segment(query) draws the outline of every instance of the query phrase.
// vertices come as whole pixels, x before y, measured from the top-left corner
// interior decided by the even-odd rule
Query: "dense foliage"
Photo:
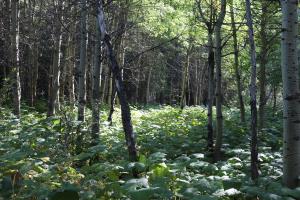
[[[87,123],[76,121],[75,114],[70,108],[64,108],[58,117],[46,118],[45,115],[24,106],[20,125],[8,109],[1,109],[0,126],[1,133],[0,154],[0,176],[2,180],[1,191],[2,198],[24,199],[29,198],[43,199],[47,197],[58,200],[58,195],[65,195],[63,199],[71,199],[78,194],[83,199],[172,199],[251,199],[258,195],[260,199],[300,199],[300,189],[292,190],[282,187],[281,182],[282,171],[281,138],[281,122],[277,120],[280,113],[273,117],[269,114],[268,119],[270,127],[262,132],[259,146],[260,152],[259,157],[261,175],[256,184],[249,178],[250,152],[249,130],[239,122],[238,110],[232,109],[225,109],[224,159],[217,163],[211,163],[210,153],[206,151],[206,112],[204,107],[193,107],[182,110],[166,106],[159,106],[139,109],[133,107],[133,122],[138,136],[140,156],[139,162],[128,162],[119,115],[119,108],[114,116],[116,120],[111,127],[105,121],[107,110],[101,111],[103,121],[101,125],[101,142],[96,146],[89,147],[88,139],[90,130],[87,124],[92,117],[88,114]],[[74,137],[81,133],[85,143],[77,145]],[[84,148],[83,152],[77,155],[76,148]],[[138,172],[138,177],[132,177],[132,170]],[[12,184],[10,174],[17,175]]]

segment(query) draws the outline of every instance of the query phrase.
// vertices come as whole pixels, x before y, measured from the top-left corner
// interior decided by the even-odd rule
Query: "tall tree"
[[[126,142],[129,153],[129,159],[132,161],[137,161],[138,159],[138,154],[136,146],[135,136],[132,125],[130,108],[126,98],[123,81],[119,65],[118,64],[111,42],[110,36],[107,34],[104,13],[102,0],[97,0],[97,18],[99,25],[99,30],[101,34],[101,40],[105,43],[107,52],[107,56],[109,59],[111,63],[111,69],[114,75],[117,93],[120,101],[123,127],[124,129]]]
[[[299,71],[297,46],[298,30],[298,0],[281,0],[282,12],[282,28],[281,51],[281,64],[282,68],[283,90],[283,141],[283,182],[287,187],[294,188],[300,185],[299,176],[300,178],[300,105],[299,76],[298,69]]]
[[[216,49],[215,53],[216,71],[216,113],[217,117],[216,124],[216,142],[214,152],[214,157],[215,161],[216,161],[220,160],[221,156],[221,150],[223,134],[223,125],[222,104],[222,72],[221,68],[222,62],[222,45],[221,30],[222,26],[226,13],[226,7],[227,3],[226,0],[222,0],[221,3],[221,9],[216,22],[215,33],[215,39]]]
[[[102,70],[101,59],[101,40],[98,21],[96,21],[96,39],[94,57],[93,79],[93,96],[92,115],[93,116],[92,123],[92,135],[95,141],[96,140],[98,139],[99,129],[99,125],[100,115],[99,117],[100,112],[99,107],[100,109],[100,92],[101,74]]]
[[[212,1],[210,1],[209,15],[208,19],[203,11],[202,4],[201,0],[196,1],[196,2],[200,16],[201,21],[203,21],[206,27],[208,34],[207,36],[208,40],[207,46],[208,48],[208,98],[207,103],[208,101],[208,109],[207,114],[208,118],[207,129],[208,132],[207,137],[208,149],[209,151],[213,151],[213,143],[214,145],[213,136],[213,111],[212,106],[213,108],[214,92],[214,77],[215,57],[213,37],[213,36],[215,25],[215,10],[214,10]]]
[[[260,68],[259,75],[259,87],[260,91],[259,106],[259,115],[258,128],[260,129],[264,128],[265,116],[266,95],[266,71],[267,59],[268,47],[267,49],[268,41],[267,34],[266,34],[268,15],[268,8],[269,4],[266,0],[262,0],[261,3],[261,13],[260,32],[261,46],[260,50],[259,59]]]
[[[20,118],[20,108],[21,94],[20,73],[20,65],[19,38],[19,18],[20,14],[19,5],[19,1],[17,0],[12,0],[11,3],[11,58],[12,70],[13,92],[13,102],[14,107],[13,112],[17,118]]]
[[[248,30],[250,48],[251,66],[251,73],[250,92],[250,96],[251,118],[251,176],[253,180],[257,179],[259,174],[258,173],[258,154],[257,135],[257,108],[256,95],[257,91],[256,86],[256,81],[257,77],[256,72],[256,50],[254,38],[253,21],[252,19],[251,6],[250,0],[246,0],[246,15]]]
[[[84,121],[85,116],[84,115],[85,111],[86,97],[86,68],[87,40],[87,11],[86,0],[81,0],[81,16],[80,23],[81,21],[80,30],[80,63],[78,73],[79,78],[78,89],[78,97],[79,101],[78,108],[78,120],[80,121]]]
[[[48,105],[48,109],[47,116],[51,116],[55,114],[56,110],[59,109],[59,94],[60,82],[61,66],[62,64],[61,59],[62,55],[61,51],[62,43],[62,28],[61,24],[63,12],[63,2],[59,0],[56,6],[56,14],[57,14],[55,18],[54,36],[53,53],[53,62],[51,66],[50,65],[49,84],[49,90]]]
[[[189,47],[187,47],[186,56],[186,60],[184,64],[184,66],[182,72],[182,76],[181,93],[181,97],[180,106],[182,110],[185,107],[186,103],[186,99],[187,87],[189,75],[190,56],[190,50],[192,47],[191,48],[189,44]]]
[[[240,116],[241,122],[245,122],[245,110],[243,97],[242,92],[243,88],[242,87],[241,78],[241,74],[239,64],[239,53],[237,35],[237,29],[235,19],[234,6],[232,0],[230,7],[231,24],[233,41],[234,55],[234,68],[236,81],[237,87],[238,96],[240,112]]]

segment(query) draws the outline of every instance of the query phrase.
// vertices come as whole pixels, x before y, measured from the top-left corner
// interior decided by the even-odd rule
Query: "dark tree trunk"
[[[266,75],[267,55],[267,41],[266,28],[268,9],[267,11],[268,6],[268,2],[265,1],[267,0],[262,0],[262,9],[260,29],[261,45],[261,49],[259,59],[260,57],[260,67],[259,80],[260,88],[259,109],[259,116],[258,127],[260,131],[263,127],[264,129],[265,115],[265,107],[267,99],[266,96]]]
[[[93,143],[97,143],[97,141],[99,137],[100,125],[99,127],[100,115],[100,109],[99,111],[100,103],[100,88],[101,78],[102,66],[100,60],[101,62],[101,42],[99,28],[98,22],[96,20],[96,37],[95,52],[94,59],[93,78],[93,94],[92,115],[92,136],[94,140]]]
[[[250,0],[246,0],[246,15],[248,28],[250,48],[251,64],[251,75],[250,92],[250,96],[251,118],[251,176],[252,180],[256,180],[259,176],[258,171],[258,154],[257,133],[257,112],[256,91],[256,51],[255,47],[254,34],[252,18]]]
[[[240,111],[241,122],[245,122],[245,110],[243,98],[242,93],[243,88],[242,87],[241,78],[241,74],[239,64],[239,55],[238,48],[237,33],[237,29],[235,23],[235,19],[233,6],[232,4],[230,8],[231,14],[232,31],[234,50],[234,60],[235,76],[236,80],[239,103]]]
[[[97,7],[97,17],[99,25],[100,32],[101,34],[101,38],[105,44],[107,49],[107,55],[111,63],[111,68],[112,72],[115,77],[115,81],[117,93],[120,101],[121,109],[122,121],[125,134],[126,143],[128,148],[129,154],[129,159],[132,161],[137,161],[138,159],[138,155],[136,147],[135,134],[133,131],[130,108],[126,97],[122,78],[120,68],[119,66],[115,55],[113,49],[110,36],[107,34],[106,29],[103,7],[102,2],[103,1],[99,0],[96,2],[98,3]]]
[[[213,108],[214,88],[214,69],[215,61],[213,47],[212,36],[208,38],[211,40],[209,48],[208,63],[208,70],[209,75],[208,80],[209,78],[208,100],[208,114],[207,112],[208,118],[208,122],[207,126],[208,136],[207,134],[208,140],[208,149],[209,151],[213,151],[213,147],[214,143],[213,138],[213,121],[212,117],[213,113],[212,106]]]

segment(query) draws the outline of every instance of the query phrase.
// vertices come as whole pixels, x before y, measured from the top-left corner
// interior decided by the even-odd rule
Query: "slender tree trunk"
[[[104,79],[103,83],[104,81],[102,88],[102,95],[101,100],[102,102],[106,102],[106,98],[104,97],[106,97],[107,89],[107,83],[109,79],[108,75],[105,73],[104,75]],[[103,68],[105,69],[104,66]]]
[[[117,92],[115,87],[112,87],[112,91],[110,92],[113,92],[109,95],[111,95],[110,102],[110,109],[107,121],[111,123],[109,124],[112,125],[112,116],[115,110],[114,109],[115,103]],[[115,78],[116,77],[113,77],[113,81]]]
[[[275,117],[277,105],[277,89],[275,85],[273,87],[273,117]]]
[[[194,103],[195,105],[199,105],[198,102],[199,96],[199,92],[200,84],[198,71],[199,65],[198,66],[198,61],[196,58],[195,63],[195,75],[196,85],[196,89],[194,97]]]
[[[102,70],[101,61],[101,41],[98,22],[96,20],[96,37],[95,52],[94,59],[93,78],[93,97],[92,116],[93,116],[92,123],[92,135],[93,139],[97,141],[99,137],[99,133],[100,109],[99,111],[100,105],[100,94],[101,74]]]
[[[239,65],[239,55],[237,37],[237,31],[235,23],[235,18],[234,14],[233,5],[231,5],[230,8],[231,15],[232,31],[233,40],[234,52],[234,65],[235,73],[237,88],[239,103],[240,112],[240,116],[241,122],[245,122],[245,110],[243,98],[242,94],[242,90],[241,75]]]
[[[60,104],[64,104],[65,100],[65,94],[66,82],[67,70],[68,66],[66,65],[65,56],[63,56],[61,61],[61,70],[62,68],[61,72],[60,83],[59,100]],[[63,41],[62,42],[63,44]]]
[[[282,53],[281,58],[283,86],[283,141],[283,179],[284,185],[290,188],[294,188],[300,186],[300,137],[300,105],[299,76],[298,69],[299,71],[297,46],[298,30],[298,0],[291,0],[287,1],[281,0],[282,8],[282,28],[281,51]]]
[[[9,55],[12,53],[11,44],[12,39],[11,30],[11,17],[10,0],[6,0],[2,3],[4,3],[3,11],[3,24],[5,31],[3,32],[4,40],[4,47],[7,51],[7,55],[4,57],[5,63],[4,67],[0,70],[3,70],[3,76],[1,81],[5,81],[7,80],[7,76],[9,73],[9,67],[12,63],[12,56],[14,55]],[[2,85],[1,86],[2,88]]]
[[[79,73],[78,71],[79,77],[78,92],[79,96],[78,97],[79,101],[78,110],[78,120],[80,121],[84,121],[85,117],[85,113],[86,95],[86,63],[87,43],[87,32],[86,28],[87,18],[87,13],[86,0],[81,0],[81,24],[80,29],[81,33],[80,52],[80,60]]]
[[[140,69],[141,65],[140,66],[141,60],[141,56],[138,60],[137,65],[137,81],[135,91],[135,101],[134,99],[135,104],[138,104],[139,100],[139,94],[140,86],[139,88],[140,84],[140,79],[141,73]]]
[[[151,81],[152,71],[152,67],[150,67],[147,79],[147,83],[146,94],[146,104],[149,104],[150,100],[150,87]]]
[[[215,29],[215,39],[216,49],[215,53],[216,71],[216,119],[217,117],[216,124],[216,142],[214,152],[214,160],[218,162],[221,158],[221,152],[223,133],[223,125],[222,104],[222,72],[221,68],[222,62],[221,31],[222,25],[225,17],[226,11],[226,0],[222,0],[221,5],[221,10],[219,15],[218,18]]]
[[[209,31],[208,41],[209,39],[208,47],[209,45],[208,63],[209,67],[208,68],[209,73],[208,80],[208,113],[207,111],[208,121],[207,127],[208,135],[208,149],[209,151],[213,151],[213,147],[214,143],[213,138],[213,110],[214,90],[214,69],[215,61],[213,47],[213,40],[212,31]]]
[[[61,63],[62,65],[61,59],[62,55],[61,51],[62,43],[62,29],[61,22],[63,19],[62,14],[63,16],[63,2],[59,1],[58,3],[58,7],[56,13],[58,15],[59,19],[57,18],[55,22],[55,26],[54,35],[55,33],[53,56],[53,62],[50,68],[49,86],[48,105],[48,110],[47,115],[48,117],[54,115],[56,111],[60,109],[59,95],[60,83]]]
[[[70,33],[68,37],[67,56],[68,59],[66,63],[66,80],[68,95],[68,99],[71,106],[74,106],[75,101],[74,86],[74,77],[75,59],[75,50],[74,43],[72,33]]]
[[[258,127],[260,131],[263,127],[264,129],[265,115],[266,95],[266,74],[267,54],[267,44],[266,25],[268,19],[267,17],[268,13],[268,9],[269,3],[265,1],[267,0],[262,0],[262,9],[260,29],[261,45],[261,49],[259,59],[260,57],[260,66],[259,79],[260,89],[259,110],[259,116]]]
[[[186,60],[182,73],[182,78],[181,93],[181,97],[180,106],[182,110],[186,105],[186,101],[187,85],[188,80],[189,66],[189,59],[190,61],[189,48],[191,47],[188,47],[188,49],[186,53]]]
[[[21,93],[20,72],[19,48],[19,18],[20,14],[19,5],[19,1],[17,0],[12,0],[11,3],[11,54],[11,58],[12,70],[13,92],[13,103],[14,107],[13,111],[14,115],[18,118],[20,118],[20,109]]]
[[[37,84],[39,68],[38,65],[38,56],[39,58],[38,51],[38,47],[35,45],[34,44],[33,51],[33,59],[32,68],[33,66],[31,77],[31,90],[30,105],[33,107],[36,101],[37,91]]]
[[[68,41],[69,57],[68,67],[67,74],[67,80],[69,100],[70,105],[73,107],[75,106],[75,69],[77,68],[76,55],[76,42],[77,42],[76,38],[76,34],[75,34],[78,21],[74,24],[71,24],[71,32],[69,35]],[[70,11],[72,15],[77,12],[76,6],[72,7],[71,6],[71,11]]]
[[[62,36],[61,34],[55,39],[54,44],[54,49],[53,64],[51,65],[50,84],[51,84],[50,93],[48,101],[48,110],[47,115],[48,117],[54,115],[57,109],[58,108],[59,108],[59,98],[60,78],[61,58],[61,50]]]
[[[111,68],[114,75],[115,76],[116,86],[117,93],[120,101],[121,107],[122,121],[125,134],[126,143],[128,148],[129,154],[129,159],[132,161],[137,161],[138,159],[138,155],[136,147],[135,134],[133,131],[133,127],[132,126],[130,108],[126,98],[123,82],[120,69],[115,55],[113,51],[113,49],[110,38],[106,31],[106,27],[105,23],[103,7],[102,2],[103,1],[99,0],[96,2],[98,3],[97,16],[101,37],[105,44],[107,49],[107,55],[109,59],[111,62]]]
[[[113,91],[113,87],[114,83],[113,76],[111,69],[109,69],[109,82],[107,92],[108,92],[107,95],[107,103],[110,107],[111,106]]]
[[[256,87],[256,51],[254,37],[253,23],[252,20],[251,7],[250,0],[246,0],[246,14],[249,36],[250,49],[251,63],[251,76],[250,91],[250,95],[251,117],[251,177],[254,181],[255,180],[259,177],[258,170],[258,155],[257,134],[257,111],[256,92],[257,94]]]

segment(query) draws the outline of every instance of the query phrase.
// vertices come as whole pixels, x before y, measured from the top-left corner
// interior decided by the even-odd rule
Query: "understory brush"
[[[213,164],[210,153],[206,149],[206,110],[202,107],[188,107],[183,110],[168,106],[157,106],[145,109],[137,108],[132,108],[132,119],[137,138],[139,157],[139,162],[129,162],[120,115],[120,109],[116,108],[113,118],[113,124],[106,122],[108,110],[101,110],[101,123],[99,139],[96,146],[92,146],[91,127],[91,112],[87,111],[87,117],[85,122],[76,121],[76,110],[70,107],[63,107],[61,112],[55,117],[46,118],[45,114],[24,108],[21,120],[16,120],[8,109],[0,108],[0,199],[74,199],[131,199],[135,200],[162,199],[212,200],[217,199],[264,199],[268,200],[289,199],[300,199],[300,188],[293,190],[281,186],[282,169],[281,138],[281,115],[273,117],[269,114],[266,126],[259,134],[259,152],[260,178],[255,182],[250,180],[250,136],[247,124],[239,123],[239,114],[237,109],[225,109],[224,114],[224,141],[222,150],[224,154],[222,161]],[[131,174],[133,170],[139,174],[135,179]]]

